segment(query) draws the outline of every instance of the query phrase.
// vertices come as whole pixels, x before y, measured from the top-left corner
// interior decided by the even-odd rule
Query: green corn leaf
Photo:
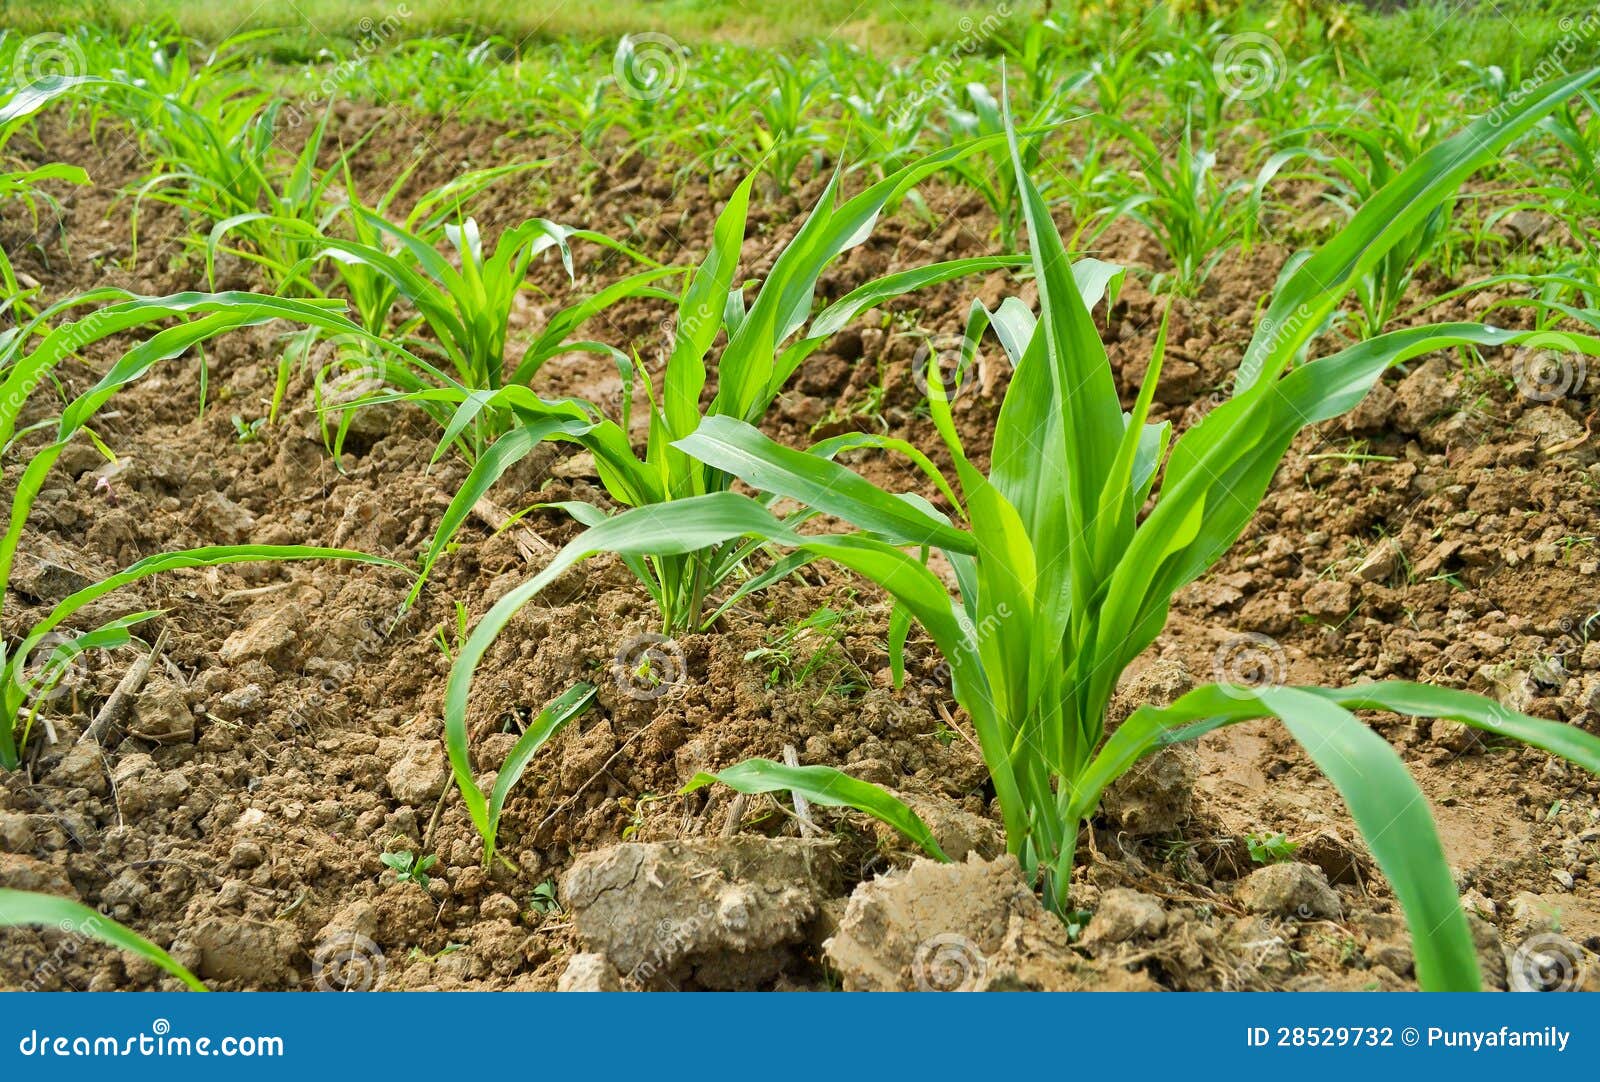
[[[512,789],[520,779],[537,751],[568,723],[585,712],[594,701],[595,687],[580,682],[550,703],[534,718],[514,745],[498,772],[486,809],[486,821],[478,825],[485,849],[485,865],[489,864],[494,856],[501,813]],[[470,753],[466,746],[466,732],[452,731],[447,734],[448,754],[459,784],[476,786],[470,771]]]
[[[758,420],[766,405],[786,381],[796,358],[781,366],[773,363],[784,342],[809,319],[817,280],[828,266],[842,253],[867,238],[881,210],[934,172],[994,143],[998,137],[989,137],[931,154],[895,172],[844,203],[835,205],[838,179],[835,175],[820,197],[817,206],[779,256],[752,305],[732,334],[719,368],[719,388],[711,412],[750,421]]]
[[[705,358],[724,322],[724,314],[737,272],[741,244],[744,237],[750,191],[755,179],[754,173],[737,186],[715,222],[711,249],[687,286],[677,312],[672,353],[669,357],[663,391],[663,408],[670,436],[677,437],[692,431],[699,417],[700,396],[706,380]]]
[[[1600,774],[1600,737],[1570,725],[1529,717],[1472,694],[1413,683],[1389,682],[1335,689],[1309,688],[1254,689],[1209,685],[1192,691],[1167,708],[1140,707],[1106,743],[1073,792],[1074,809],[1086,816],[1107,786],[1158,745],[1193,739],[1222,726],[1268,716],[1280,717],[1345,798],[1364,836],[1405,908],[1416,942],[1419,978],[1427,988],[1476,987],[1476,960],[1463,920],[1458,926],[1455,891],[1423,799],[1392,750],[1348,713],[1354,710],[1378,710],[1456,721],[1492,734],[1504,735],[1557,754],[1587,770]]]
[[[1402,905],[1411,929],[1419,983],[1427,990],[1473,990],[1480,987],[1475,950],[1427,804],[1395,751],[1344,707],[1313,690],[1281,687],[1254,689],[1209,685],[1192,691],[1167,708],[1142,707],[1119,728],[1073,791],[1074,806],[1086,813],[1105,786],[1132,765],[1139,755],[1128,756],[1134,747],[1151,748],[1165,730],[1177,730],[1191,736],[1214,727],[1258,717],[1278,717],[1340,793],[1363,836]],[[1185,729],[1200,720],[1205,726]]]
[[[1536,125],[1539,120],[1600,77],[1600,69],[1594,69],[1550,80],[1515,104],[1500,106],[1455,136],[1429,149],[1362,206],[1348,225],[1304,263],[1275,294],[1238,369],[1234,392],[1238,396],[1275,379],[1351,289],[1354,283],[1441,204],[1455,195],[1463,181]]]
[[[566,418],[543,418],[513,429],[490,446],[473,465],[466,480],[450,502],[421,561],[420,571],[403,607],[408,608],[416,601],[434,565],[453,539],[479,500],[483,498],[510,467],[522,459],[567,422]]]
[[[697,773],[679,793],[685,795],[719,782],[739,792],[753,795],[791,790],[817,805],[851,808],[863,812],[900,831],[937,860],[949,861],[929,829],[908,806],[878,786],[855,779],[836,769],[824,766],[789,766],[761,758],[752,758],[715,774]]]
[[[1288,446],[1303,427],[1336,417],[1357,406],[1384,369],[1421,354],[1458,345],[1548,347],[1576,354],[1600,355],[1600,339],[1575,333],[1544,331],[1508,331],[1469,322],[1402,329],[1365,341],[1331,356],[1300,366],[1250,398],[1237,397],[1216,408],[1177,442],[1162,481],[1158,504],[1133,535],[1125,556],[1114,570],[1102,611],[1096,650],[1106,660],[1100,686],[1105,691],[1123,665],[1147,646],[1161,626],[1170,597],[1220,559],[1252,518]]]
[[[861,528],[899,541],[970,552],[974,550],[971,537],[896,497],[889,495],[854,472],[819,456],[786,448],[762,435],[758,430],[733,418],[711,416],[703,420],[697,430],[673,444],[696,459],[741,479],[761,491],[787,496],[817,510],[843,518]]]
[[[827,338],[841,330],[859,315],[889,300],[920,289],[970,275],[1023,266],[1028,262],[1025,256],[990,256],[961,259],[931,264],[883,276],[859,287],[829,306],[816,316],[807,332],[808,338]]]
[[[204,984],[163,949],[112,919],[75,901],[40,893],[0,888],[0,926],[22,926],[31,925],[58,929],[69,934],[90,937],[152,963],[180,980],[190,991],[207,991]]]

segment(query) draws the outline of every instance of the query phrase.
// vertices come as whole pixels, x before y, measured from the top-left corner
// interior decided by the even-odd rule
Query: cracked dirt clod
[[[736,837],[665,843],[626,843],[581,856],[565,876],[563,890],[577,934],[587,951],[602,955],[628,983],[646,988],[696,987],[726,989],[755,987],[777,975],[791,961],[792,947],[805,941],[825,899],[838,890],[837,844],[831,840]]]
[[[558,982],[558,991],[569,992],[597,992],[622,991],[622,986],[619,974],[604,955],[589,953],[581,953],[573,956]]]
[[[1159,936],[1167,927],[1167,915],[1160,901],[1152,895],[1125,888],[1112,888],[1105,891],[1084,934],[1085,945],[1126,942],[1133,939]]]
[[[962,864],[941,864],[925,859],[861,885],[852,894],[836,933],[823,945],[828,960],[848,991],[888,990],[1066,990],[1084,987],[1092,974],[1102,987],[1139,986],[1144,977],[1119,970],[1101,973],[1072,950],[1065,927],[1043,907],[1026,882],[1014,857],[1006,856],[986,863],[972,856]]]
[[[1250,911],[1262,914],[1302,919],[1325,918],[1338,918],[1342,909],[1338,896],[1329,885],[1321,869],[1300,862],[1287,862],[1263,867],[1253,872],[1238,888],[1238,898]]]

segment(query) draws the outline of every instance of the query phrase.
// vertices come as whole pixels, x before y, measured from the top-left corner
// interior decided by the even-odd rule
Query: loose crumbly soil
[[[558,513],[534,512],[503,534],[472,522],[412,612],[394,624],[410,580],[397,570],[327,562],[172,573],[115,596],[95,614],[163,608],[141,636],[168,640],[124,735],[101,750],[74,741],[143,648],[83,659],[26,766],[0,787],[0,863],[6,884],[74,895],[167,946],[217,988],[307,989],[327,930],[358,925],[384,953],[383,988],[553,988],[575,948],[570,921],[537,894],[584,854],[623,840],[660,841],[720,834],[732,803],[725,790],[675,795],[694,772],[784,750],[975,816],[996,818],[983,770],[927,640],[913,637],[906,690],[890,687],[884,595],[835,567],[814,566],[677,644],[681,678],[640,694],[617,661],[656,628],[646,595],[615,560],[598,560],[567,576],[510,624],[479,672],[472,711],[478,767],[492,772],[530,712],[580,678],[597,683],[600,703],[540,752],[506,811],[500,845],[515,866],[481,870],[479,845],[446,774],[439,714],[459,601],[475,619],[576,532]],[[1472,366],[1438,355],[1392,374],[1356,415],[1304,434],[1285,461],[1253,526],[1213,572],[1178,597],[1170,626],[1140,665],[1178,661],[1198,680],[1251,675],[1322,684],[1394,676],[1471,689],[1594,731],[1600,715],[1600,469],[1591,432],[1596,380],[1549,404],[1520,396],[1506,355]],[[265,327],[209,345],[204,411],[196,356],[165,364],[112,402],[95,429],[119,460],[74,446],[37,503],[24,549],[51,566],[15,577],[3,628],[9,640],[81,575],[97,576],[160,550],[230,542],[330,544],[413,562],[465,472],[453,457],[428,468],[436,431],[419,415],[389,406],[361,414],[339,460],[326,450],[306,370],[295,374],[279,420],[241,441],[231,417],[261,417],[284,349],[283,328]],[[1413,977],[1399,913],[1333,791],[1281,729],[1262,723],[1206,737],[1196,798],[1182,828],[1143,838],[1107,819],[1082,850],[1082,905],[1131,887],[1175,913],[1140,950],[1105,954],[1091,986],[1195,988],[1408,987]],[[1429,796],[1463,890],[1509,949],[1528,933],[1540,904],[1557,910],[1563,935],[1600,949],[1600,783],[1544,754],[1447,727],[1375,716]],[[356,161],[368,196],[420,153],[413,193],[474,167],[551,153],[554,166],[497,188],[476,210],[487,234],[532,214],[602,230],[667,260],[692,261],[704,250],[726,181],[679,176],[616,145],[592,155],[499,128],[345,107],[339,131],[385,125]],[[50,299],[108,282],[152,293],[204,287],[203,260],[180,242],[190,227],[171,207],[147,206],[133,260],[125,189],[144,175],[139,151],[121,130],[85,134],[47,117],[26,157],[84,164],[95,186],[59,191],[64,213],[34,225],[7,206],[0,241]],[[767,426],[791,444],[853,428],[877,428],[937,448],[911,374],[924,338],[958,333],[973,290],[993,305],[1010,287],[1001,274],[916,296],[837,338],[802,369]],[[1287,249],[1270,242],[1226,259],[1196,298],[1177,302],[1158,409],[1182,428],[1216,403]],[[893,268],[992,250],[992,218],[973,195],[927,184],[928,219],[900,210],[823,279],[823,300]],[[152,966],[50,929],[0,932],[0,987],[139,989],[171,985]],[[1334,884],[1343,915],[1302,920],[1250,915],[1233,891],[1253,869],[1247,838],[1280,832]],[[1102,321],[1121,389],[1130,402],[1154,341],[1159,305],[1135,273]],[[589,462],[553,445],[502,484],[493,500],[510,511],[548,499],[604,499]],[[751,276],[764,273],[822,183],[814,178],[757,199],[744,252]],[[911,855],[861,816],[815,811],[841,840],[842,892]],[[540,389],[616,403],[621,387],[610,361],[577,355],[550,363]],[[594,335],[659,359],[668,308],[642,301],[609,314]],[[991,354],[956,407],[973,447],[985,446],[1007,375]],[[539,266],[514,329],[526,334],[573,293],[554,263]],[[1095,254],[1159,270],[1159,251],[1137,227],[1118,225]],[[397,880],[379,857],[398,849],[438,855],[427,889]],[[793,835],[793,817],[771,800],[745,806],[745,834]],[[819,949],[762,986],[830,987]],[[890,459],[864,455],[851,463],[879,481],[921,489],[920,477]],[[835,634],[805,630],[780,654],[782,632],[824,607],[843,614]],[[620,266],[589,255],[577,291],[614,279]],[[260,287],[249,265],[224,261],[218,287]],[[106,349],[64,375],[79,390],[113,359]],[[1416,283],[1420,301],[1487,270]],[[1432,315],[1482,312],[1483,298]]]

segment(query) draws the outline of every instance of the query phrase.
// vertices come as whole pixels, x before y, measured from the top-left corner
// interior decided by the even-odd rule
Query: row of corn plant
[[[865,240],[879,214],[925,177],[988,145],[980,141],[930,155],[847,199],[838,199],[836,176],[746,305],[738,262],[754,175],[737,187],[715,224],[712,246],[680,295],[670,349],[657,391],[652,373],[641,363],[625,402],[637,392],[649,414],[643,455],[631,445],[629,416],[612,419],[591,403],[575,399],[548,402],[526,387],[510,385],[485,398],[465,398],[445,437],[449,438],[484,401],[508,407],[520,422],[481,458],[450,505],[422,562],[426,576],[472,508],[506,469],[546,439],[574,442],[591,452],[606,492],[624,512],[569,500],[556,506],[587,527],[570,549],[586,555],[618,551],[653,599],[668,635],[707,628],[739,599],[784,577],[805,562],[805,556],[754,566],[755,542],[730,536],[706,543],[692,530],[673,545],[638,554],[612,541],[636,517],[729,490],[734,472],[694,460],[675,445],[709,417],[757,423],[805,359],[861,312],[916,289],[1017,264],[1011,257],[980,257],[941,262],[871,281],[815,312],[817,280],[841,254]],[[485,616],[460,653],[449,684],[446,738],[454,773],[491,858],[494,852],[493,816],[473,781],[465,721],[466,699],[472,671],[509,617],[551,580],[542,575],[513,592]],[[868,445],[909,447],[888,438],[860,435],[833,441],[827,453]],[[711,372],[716,374],[716,392],[702,405]],[[555,724],[541,728],[540,744],[560,728]],[[561,723],[577,714],[558,710]]]
[[[842,147],[844,159],[886,175],[930,148],[995,128],[998,113],[982,82],[995,71],[990,56],[953,58],[937,48],[909,63],[887,63],[842,46],[774,65],[753,51],[715,47],[641,59],[639,44],[627,38],[616,48],[542,49],[520,56],[508,41],[433,40],[405,43],[370,59],[374,92],[444,113],[465,104],[525,102],[530,127],[539,132],[580,131],[591,150],[617,132],[646,154],[687,162],[679,175],[763,166],[781,190],[803,177],[802,161],[826,164],[825,148]],[[1134,153],[1130,169],[1096,159],[1093,142],[1080,172],[1093,183],[1067,180],[1056,193],[1047,181],[1074,170],[1035,169],[1047,198],[1070,197],[1079,223],[1096,219],[1094,235],[1122,215],[1148,226],[1175,267],[1156,283],[1192,293],[1228,236],[1251,244],[1262,188],[1218,173],[1214,159],[1271,161],[1277,139],[1306,149],[1378,141],[1390,148],[1374,157],[1368,145],[1349,158],[1319,152],[1316,172],[1337,204],[1357,205],[1384,170],[1401,167],[1427,139],[1427,117],[1480,90],[1481,72],[1446,73],[1410,88],[1399,105],[1388,95],[1362,106],[1371,88],[1328,61],[1275,65],[1267,75],[1284,78],[1282,90],[1240,93],[1236,74],[1216,59],[1227,40],[1221,26],[1142,26],[1106,53],[1085,52],[1065,25],[1037,23],[1018,36],[1009,25],[991,26],[995,51],[1025,63],[1020,109],[1027,130],[1097,107],[1113,122],[1129,102],[1139,102],[1150,127],[1117,132],[1120,145]],[[290,255],[316,230],[274,230],[258,216],[289,214],[315,225],[321,212],[299,160],[281,181],[271,161],[271,128],[284,103],[258,87],[262,74],[242,61],[261,34],[241,35],[201,62],[188,59],[189,44],[157,33],[111,76],[141,91],[117,109],[146,129],[142,137],[167,164],[134,198],[173,201],[243,239],[235,254],[302,275],[295,288],[309,287],[311,279]],[[1497,240],[1489,228],[1528,196],[1526,185],[1495,199],[1456,230],[1445,208],[1420,230],[1416,246],[1449,267],[1463,238],[1477,247]],[[978,157],[950,174],[994,207],[1004,248],[1013,248],[1019,218],[1008,169]],[[1358,290],[1355,321],[1364,325],[1394,317],[1407,283],[1395,270],[1418,265],[1399,254]],[[1055,162],[1058,151],[1030,138],[1026,154],[1041,164]],[[628,72],[656,62],[666,65],[658,86]],[[960,86],[947,76],[958,58],[970,81]],[[1568,141],[1552,117],[1545,143]],[[323,137],[315,124],[306,144],[308,153]],[[1580,244],[1587,226],[1568,214]]]
[[[1457,691],[1398,681],[1341,688],[1203,685],[1167,707],[1142,706],[1114,732],[1107,732],[1106,710],[1123,671],[1161,634],[1175,593],[1209,569],[1246,529],[1292,441],[1304,428],[1353,410],[1388,367],[1441,348],[1531,346],[1600,356],[1600,337],[1557,330],[1508,331],[1473,323],[1432,324],[1382,334],[1313,360],[1314,339],[1346,297],[1478,170],[1600,74],[1565,76],[1426,151],[1372,195],[1330,242],[1301,260],[1283,277],[1238,367],[1231,398],[1177,438],[1147,420],[1161,370],[1164,331],[1131,410],[1123,411],[1109,362],[1045,202],[1028,174],[1014,130],[1008,137],[1022,199],[1040,313],[1010,302],[988,315],[1014,367],[982,474],[959,437],[938,373],[930,373],[932,416],[956,475],[934,480],[953,517],[920,498],[885,491],[826,455],[792,450],[767,439],[738,411],[715,412],[670,445],[675,452],[758,489],[760,498],[721,488],[614,515],[565,547],[538,575],[500,600],[473,630],[452,671],[445,707],[452,762],[467,789],[465,720],[471,677],[500,628],[546,585],[597,550],[642,562],[757,540],[849,568],[882,586],[897,602],[895,656],[912,619],[928,633],[952,672],[953,693],[971,720],[1003,817],[1009,850],[1038,882],[1051,909],[1068,912],[1078,840],[1107,787],[1160,748],[1249,719],[1278,718],[1338,790],[1406,914],[1423,987],[1466,990],[1480,984],[1475,949],[1430,812],[1399,756],[1355,712],[1368,709],[1445,718],[1528,743],[1600,774],[1600,737]],[[745,793],[793,790],[817,803],[852,806],[903,829],[937,857],[943,857],[930,831],[894,796],[825,765],[791,766],[758,759],[692,781],[686,792],[717,781]],[[796,521],[811,510],[833,515],[857,529],[837,535],[802,533]],[[927,562],[935,549],[953,569],[956,598]],[[775,494],[798,502],[806,512],[780,519],[768,502]],[[905,447],[919,468],[936,475],[926,455]]]
[[[111,451],[91,427],[95,414],[122,388],[162,361],[178,357],[219,334],[284,318],[337,334],[361,330],[338,313],[338,302],[296,300],[248,293],[184,293],[149,298],[107,286],[49,304],[0,335],[0,456],[17,462],[0,547],[0,616],[4,613],[14,563],[24,544],[31,509],[61,454],[76,440],[87,440],[110,456]],[[389,561],[350,550],[304,545],[212,546],[155,554],[60,598],[28,626],[17,642],[0,642],[0,770],[19,767],[41,706],[82,652],[127,645],[136,626],[161,614],[155,610],[132,612],[98,624],[82,622],[94,603],[119,588],[163,572],[244,562],[333,558],[397,566]],[[58,369],[88,349],[130,334],[145,336],[87,390],[64,399]],[[59,77],[37,82],[0,105],[0,131],[32,115],[51,101],[76,91],[85,80]]]

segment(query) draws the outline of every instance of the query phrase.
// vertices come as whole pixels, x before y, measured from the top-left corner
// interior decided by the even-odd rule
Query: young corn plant
[[[1214,152],[1197,144],[1190,124],[1186,119],[1181,140],[1165,145],[1135,126],[1110,118],[1099,118],[1099,122],[1130,146],[1138,167],[1137,172],[1116,175],[1109,193],[1117,201],[1103,212],[1108,221],[1125,215],[1150,231],[1174,266],[1170,278],[1170,291],[1184,296],[1194,293],[1227,251],[1241,245],[1247,252],[1253,242],[1255,217],[1248,193],[1250,185],[1241,179],[1223,183],[1216,173]]]
[[[1555,143],[1553,160],[1536,155],[1532,162],[1521,163],[1531,176],[1522,200],[1497,210],[1489,223],[1524,209],[1549,214],[1563,223],[1581,259],[1590,266],[1600,261],[1600,192],[1596,191],[1595,177],[1600,174],[1600,102],[1591,92],[1580,95],[1581,107],[1568,103],[1543,121],[1540,128]]]
[[[90,177],[81,167],[64,163],[11,169],[7,147],[11,140],[45,104],[71,91],[75,85],[65,77],[45,77],[15,91],[0,108],[0,206],[15,202],[27,208],[34,233],[39,231],[39,210],[41,202],[59,217],[61,208],[57,200],[39,186],[49,180],[87,186]],[[8,254],[0,248],[0,286],[5,288],[0,303],[0,316],[15,307],[18,318],[34,312],[28,301],[30,292],[20,284]]]
[[[377,364],[370,350],[357,353],[357,367],[444,420],[452,413],[439,402],[463,396],[474,406],[470,417],[448,435],[473,461],[514,423],[511,414],[495,403],[496,392],[506,387],[525,386],[551,357],[568,351],[598,352],[617,357],[614,347],[572,337],[585,322],[627,297],[643,296],[674,297],[654,284],[683,271],[662,265],[601,234],[534,218],[501,233],[492,249],[486,249],[475,218],[442,226],[450,250],[441,252],[428,238],[363,207],[350,207],[358,239],[323,237],[321,254],[340,263],[362,267],[362,293],[384,312],[401,296],[413,305],[431,336],[404,335],[405,352],[385,351]],[[507,363],[509,320],[533,260],[546,250],[557,249],[569,281],[575,278],[571,241],[585,240],[618,252],[648,267],[555,314],[513,367]],[[362,303],[364,322],[371,318]]]
[[[1369,131],[1351,124],[1315,125],[1286,133],[1285,138],[1299,138],[1314,132],[1323,136],[1318,145],[1305,144],[1289,147],[1271,156],[1262,174],[1272,174],[1294,159],[1305,158],[1313,165],[1299,177],[1312,177],[1327,185],[1327,200],[1351,217],[1406,168],[1421,158],[1438,139],[1425,118],[1404,114],[1388,118]],[[1380,333],[1401,311],[1406,291],[1419,268],[1437,253],[1449,234],[1455,192],[1440,202],[1355,283],[1356,308],[1349,316],[1354,336],[1364,339]],[[1326,150],[1330,137],[1354,144],[1359,153],[1351,155]]]
[[[1420,157],[1356,212],[1348,226],[1284,277],[1238,367],[1231,398],[1175,440],[1147,419],[1160,373],[1164,331],[1131,411],[1123,412],[1104,348],[1069,270],[1066,252],[1013,144],[1039,298],[1037,323],[1012,304],[995,313],[994,326],[1015,367],[995,428],[987,477],[971,463],[937,378],[932,383],[933,421],[955,466],[955,484],[938,482],[955,511],[952,521],[919,497],[892,495],[837,463],[782,447],[738,419],[713,416],[675,446],[700,461],[857,526],[857,533],[803,535],[752,498],[726,491],[617,517],[587,541],[636,556],[752,536],[847,566],[889,591],[900,607],[891,645],[898,656],[910,618],[921,624],[950,664],[954,696],[970,717],[1004,820],[1009,850],[1041,884],[1048,906],[1066,915],[1078,840],[1107,787],[1157,750],[1248,719],[1278,718],[1336,788],[1407,914],[1420,984],[1428,989],[1472,989],[1480,984],[1474,945],[1432,817],[1401,759],[1355,712],[1377,710],[1454,720],[1538,747],[1600,774],[1600,739],[1573,726],[1532,718],[1471,694],[1402,681],[1335,688],[1211,684],[1195,689],[1168,707],[1142,706],[1111,733],[1105,715],[1120,675],[1161,634],[1174,594],[1216,562],[1246,528],[1297,433],[1353,409],[1388,367],[1431,351],[1459,346],[1527,345],[1600,356],[1600,338],[1558,331],[1511,331],[1465,322],[1407,327],[1307,361],[1313,336],[1352,288],[1467,178],[1558,104],[1599,76],[1596,71],[1552,81],[1517,107],[1478,121]],[[718,780],[741,792],[797,791],[815,803],[853,806],[905,830],[936,857],[942,855],[926,826],[888,793],[822,765],[793,767],[758,759],[691,780],[689,791]],[[925,561],[936,548],[952,567],[956,598]],[[546,581],[577,560],[563,552],[539,577]]]
[[[0,548],[0,615],[16,557],[24,551],[29,513],[56,461],[75,438],[84,437],[105,449],[89,426],[95,414],[117,391],[156,365],[228,330],[286,319],[343,334],[360,330],[337,313],[337,303],[301,301],[246,293],[186,293],[149,299],[107,287],[58,302],[0,338],[0,456],[26,458],[15,476]],[[166,571],[246,562],[333,558],[393,566],[394,562],[349,550],[301,545],[235,545],[203,547],[151,555],[112,575],[68,594],[28,627],[17,643],[0,642],[0,770],[18,769],[35,719],[76,658],[86,651],[116,648],[132,642],[132,628],[161,614],[156,610],[131,613],[94,626],[83,626],[82,615],[95,602],[116,589]],[[23,425],[23,415],[36,390],[55,387],[53,373],[64,361],[96,342],[134,332],[148,332],[148,337],[128,351],[95,385],[67,402],[57,416]],[[81,318],[52,327],[54,320],[89,304],[103,305]]]
[[[837,174],[798,233],[778,257],[747,310],[737,269],[754,173],[738,186],[715,223],[712,247],[679,298],[676,327],[659,394],[645,369],[636,374],[649,410],[648,435],[642,457],[633,450],[628,417],[614,420],[583,400],[544,401],[526,387],[504,387],[488,398],[514,412],[520,423],[481,457],[446,511],[421,565],[424,579],[478,501],[510,466],[547,438],[575,442],[591,452],[606,492],[627,511],[613,515],[606,509],[575,501],[558,505],[588,528],[556,558],[553,568],[517,588],[483,616],[456,655],[447,692],[445,733],[458,783],[488,848],[493,845],[491,806],[476,789],[469,767],[466,713],[472,676],[502,627],[565,567],[602,552],[617,552],[651,595],[667,635],[705,629],[739,599],[785,576],[810,558],[804,554],[777,561],[756,574],[746,567],[758,544],[726,533],[706,542],[698,530],[643,553],[628,543],[628,524],[681,504],[693,506],[730,488],[734,472],[695,461],[673,444],[700,425],[712,350],[725,335],[725,343],[714,362],[716,390],[703,416],[748,422],[759,421],[801,363],[859,313],[914,289],[1018,264],[1017,257],[978,257],[938,263],[871,281],[813,315],[814,296],[820,276],[843,252],[866,239],[880,211],[951,160],[985,146],[981,142],[939,152],[900,170],[848,200],[836,201]],[[861,433],[829,442],[824,454],[861,446],[897,446],[916,456],[903,442]],[[539,728],[541,744],[575,714],[553,709],[558,723]],[[464,400],[450,429],[463,425],[480,399]]]
[[[328,169],[319,169],[318,162],[331,112],[325,110],[286,169],[280,171],[271,160],[262,164],[267,171],[255,194],[261,203],[247,209],[208,198],[211,217],[230,209],[235,212],[216,220],[204,242],[208,287],[215,289],[215,262],[220,252],[260,266],[279,295],[322,296],[324,291],[308,272],[323,235],[340,209],[332,198],[332,190],[343,169],[348,179],[348,163],[377,129],[371,129],[343,151]],[[187,196],[179,202],[193,209],[194,199]],[[273,103],[267,110],[274,115],[282,103]],[[229,236],[236,236],[239,242],[228,246]]]
[[[1022,224],[1021,198],[1002,145],[995,154],[960,161],[951,167],[961,181],[984,199],[998,219],[999,243],[1004,251],[1016,251]],[[947,107],[949,133],[952,142],[1002,135],[1005,130],[1003,110],[991,91],[981,83],[970,83],[964,89],[969,109],[953,103]],[[1061,117],[1060,102],[1085,80],[1081,80],[1039,103],[1028,129],[1052,127]],[[1021,141],[1022,153],[1030,171],[1035,170],[1043,154],[1043,135],[1033,135]]]
[[[292,291],[294,283],[304,284],[306,292],[321,297],[323,288],[309,274],[312,265],[322,260],[328,236],[341,223],[350,230],[350,239],[370,249],[384,249],[383,235],[370,223],[387,220],[395,201],[421,160],[401,170],[373,208],[358,202],[350,160],[365,136],[316,181],[307,198],[298,204],[307,213],[274,213],[247,215],[217,223],[206,243],[207,280],[214,280],[214,260],[223,237],[236,224],[248,224],[258,238],[264,231],[275,239],[259,246],[263,251],[283,253],[281,258],[261,258],[279,285],[278,293]],[[328,260],[366,337],[342,340],[333,369],[353,370],[357,383],[377,372],[388,372],[387,361],[404,355],[393,343],[410,341],[424,317],[415,314],[394,327],[390,318],[402,294],[393,277],[369,263],[343,258]],[[444,240],[446,227],[463,216],[463,206],[499,180],[548,164],[547,159],[501,165],[468,172],[418,197],[404,221],[404,230],[417,240],[436,245]],[[312,326],[299,336],[299,350],[286,350],[280,360],[268,420],[275,421],[298,358],[307,361],[321,329]],[[314,153],[298,158],[288,189],[308,187]],[[329,435],[330,448],[338,454],[354,412],[345,408],[337,436]],[[329,368],[317,371],[316,396],[323,402]],[[335,200],[330,180],[343,170],[344,196]]]
[[[763,416],[801,363],[859,313],[902,294],[968,274],[1016,265],[1016,257],[980,257],[948,261],[870,281],[813,316],[813,298],[821,273],[844,252],[864,240],[882,207],[902,197],[918,181],[981,144],[971,144],[925,157],[836,206],[836,174],[799,233],[781,253],[747,311],[737,269],[754,174],[737,187],[715,223],[712,248],[679,297],[671,344],[658,395],[651,372],[641,363],[632,364],[627,373],[649,408],[648,433],[643,456],[636,455],[630,438],[632,393],[625,394],[623,415],[614,421],[591,403],[576,399],[548,402],[524,386],[508,386],[481,394],[461,395],[440,447],[457,436],[483,408],[505,408],[520,423],[481,457],[444,516],[422,564],[424,578],[476,503],[508,468],[547,438],[577,443],[591,452],[608,495],[625,509],[650,506],[726,489],[731,475],[689,460],[671,445],[698,425],[711,352],[720,338],[726,342],[715,364],[718,387],[705,413],[755,422]],[[715,603],[712,596],[739,573],[754,546],[744,544],[688,550],[628,563],[655,600],[666,635],[705,628],[739,597],[771,581],[772,571],[742,585],[732,596]],[[559,507],[590,528],[606,520],[607,509],[569,501]]]

